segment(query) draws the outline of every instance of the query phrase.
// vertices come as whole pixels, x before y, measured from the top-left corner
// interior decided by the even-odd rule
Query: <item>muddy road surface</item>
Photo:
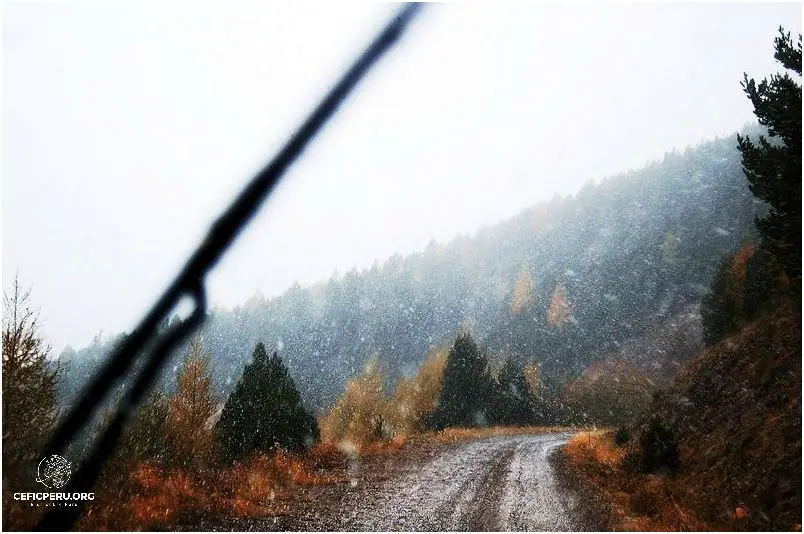
[[[278,517],[244,520],[225,525],[203,525],[204,530],[217,530],[388,531],[399,530],[428,531],[451,530],[472,531],[505,530],[528,531],[595,530],[579,498],[563,484],[554,466],[553,456],[569,436],[568,432],[538,435],[502,436],[466,442],[422,452],[406,460],[390,459],[384,463],[357,465],[348,472],[346,483],[332,486],[312,488],[293,506],[290,514]]]

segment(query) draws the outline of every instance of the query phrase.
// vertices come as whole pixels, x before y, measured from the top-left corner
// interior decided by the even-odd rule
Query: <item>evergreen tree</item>
[[[741,164],[735,135],[708,143],[588,187],[574,198],[556,199],[528,209],[512,219],[443,244],[432,243],[425,251],[403,258],[399,256],[359,272],[351,271],[320,286],[303,288],[297,284],[282,295],[270,298],[258,297],[232,311],[214,310],[202,329],[206,344],[215,357],[209,364],[215,388],[229,396],[260,338],[281,340],[283,354],[294,355],[285,360],[306,403],[321,409],[333,406],[348,378],[374,354],[382,355],[391,380],[410,371],[433,345],[456,340],[454,333],[468,317],[489,351],[543,356],[541,375],[548,387],[542,396],[546,407],[561,396],[557,384],[618,349],[618,344],[644,335],[659,318],[700,301],[700,286],[710,283],[719,259],[739,246],[743,234],[757,234],[754,217],[765,210],[751,195]],[[64,367],[63,404],[72,403],[90,371],[100,365],[117,342],[112,340],[74,351],[71,364]],[[165,372],[156,387],[171,390],[175,377]]]
[[[723,259],[718,265],[715,276],[709,290],[702,299],[700,311],[702,324],[704,332],[704,340],[707,345],[714,344],[728,334],[737,330],[740,325],[740,313],[731,290],[731,272],[733,260],[730,256]]]
[[[225,405],[215,429],[223,458],[226,463],[241,459],[255,451],[269,451],[278,446],[285,449],[298,450],[310,445],[318,440],[319,434],[317,423],[312,413],[304,408],[294,382],[284,364],[275,351],[269,358],[263,343],[258,343],[254,349],[252,361],[247,364],[240,379]]]
[[[167,399],[161,392],[155,391],[148,396],[143,404],[138,408],[128,429],[122,439],[118,451],[131,461],[163,461],[167,444],[165,439],[169,408]]]
[[[458,336],[449,352],[444,370],[443,385],[437,408],[430,416],[428,426],[440,429],[450,426],[483,426],[488,423],[489,410],[488,403],[493,392],[491,379],[486,370],[488,361],[468,332]]]
[[[134,491],[135,481],[130,475],[140,462],[150,462],[163,465],[167,456],[166,440],[168,412],[168,400],[161,392],[155,391],[139,406],[110,459],[104,464],[95,490],[106,496],[115,495],[122,499],[130,492]],[[93,440],[106,429],[116,413],[110,409],[101,415],[91,434]],[[79,463],[85,459],[86,449],[71,451],[70,458]]]
[[[530,424],[532,420],[532,398],[529,391],[524,369],[513,357],[509,357],[501,369],[497,378],[494,397],[495,407],[492,419],[494,424],[521,426]]]
[[[766,218],[756,221],[763,239],[763,246],[779,258],[785,270],[800,295],[801,269],[801,187],[802,183],[801,166],[802,137],[801,130],[801,85],[787,72],[763,80],[758,84],[745,73],[742,85],[744,91],[754,106],[754,112],[760,123],[768,129],[769,138],[760,135],[756,144],[747,137],[738,136],[738,144],[742,157],[743,169],[755,196],[770,204],[770,211]],[[775,59],[786,69],[800,76],[802,71],[802,44],[800,34],[797,47],[791,39],[790,34],[779,28],[780,35],[775,40]]]

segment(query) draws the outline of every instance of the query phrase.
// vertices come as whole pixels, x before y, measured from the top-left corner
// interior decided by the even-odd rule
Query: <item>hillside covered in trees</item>
[[[611,530],[801,530],[801,521],[801,149],[801,100],[802,40],[781,28],[774,42],[774,58],[786,70],[758,81],[745,74],[742,86],[767,134],[755,139],[737,136],[743,168],[752,193],[767,203],[769,210],[756,220],[759,239],[720,261],[710,288],[701,303],[701,322],[706,346],[654,394],[650,404],[617,431],[577,435],[562,451],[569,473],[601,503],[600,514],[608,518]]]
[[[215,391],[222,398],[229,396],[257,344],[264,341],[268,352],[278,351],[295,380],[306,405],[321,412],[332,406],[349,378],[359,373],[372,356],[383,362],[388,386],[399,377],[412,376],[431,350],[449,345],[461,331],[469,331],[492,361],[538,365],[543,383],[550,386],[581,377],[591,364],[626,354],[630,365],[671,373],[701,346],[698,307],[722,260],[758,238],[753,220],[767,209],[752,194],[742,170],[735,135],[666,155],[661,161],[586,185],[577,195],[534,205],[508,220],[444,244],[433,242],[423,251],[404,257],[398,255],[360,271],[354,269],[309,287],[295,285],[277,297],[256,296],[233,310],[212,309],[201,331]],[[59,404],[70,405],[87,378],[121,337],[99,337],[89,346],[78,350],[68,347],[60,356]],[[180,348],[161,381],[167,394],[174,387],[185,347]]]
[[[396,121],[393,136],[358,136],[361,112],[355,110],[350,136],[359,152],[321,149],[319,163],[305,155],[309,174],[319,180],[334,169],[340,194],[336,202],[326,194],[303,194],[301,216],[280,244],[287,282],[372,254],[378,240],[365,232],[393,220],[395,231],[382,234],[382,257],[305,286],[296,284],[266,297],[259,286],[277,231],[265,233],[239,268],[229,299],[245,287],[257,294],[232,308],[207,307],[208,273],[348,94],[403,33],[419,5],[405,5],[277,155],[214,224],[189,264],[135,332],[99,333],[89,345],[54,354],[32,295],[17,275],[3,297],[3,528],[6,530],[801,530],[801,38],[780,27],[774,42],[775,71],[757,80],[744,71],[740,85],[757,121],[741,131],[677,151],[690,132],[722,132],[748,119],[729,98],[736,64],[751,72],[769,72],[751,30],[761,13],[612,13],[611,23],[589,27],[634,26],[645,46],[600,34],[597,60],[580,39],[577,56],[526,59],[539,74],[552,71],[558,96],[531,93],[531,78],[481,77],[470,53],[471,81],[453,87],[474,90],[476,79],[493,106],[476,108],[481,121],[432,75],[427,94],[396,81],[417,111],[386,97],[382,114],[362,100],[363,113],[391,124],[390,108],[410,114],[415,130]],[[181,172],[169,183],[103,144],[109,128],[93,128],[94,114],[81,112],[78,99],[63,107],[81,119],[81,129],[61,119],[40,97],[58,103],[66,79],[50,81],[55,93],[19,99],[10,261],[45,279],[59,320],[49,334],[60,343],[134,303],[106,300],[124,268],[145,282],[150,270],[129,259],[112,263],[109,284],[96,261],[87,283],[69,285],[98,257],[118,261],[119,249],[85,243],[123,243],[155,271],[179,249],[168,238],[142,257],[132,238],[138,232],[106,231],[95,205],[114,210],[115,220],[142,226],[143,237],[165,226],[157,217],[150,228],[119,200],[126,175],[112,176],[100,155],[132,174],[147,206],[168,186],[176,237],[182,222],[194,229],[196,201],[205,218],[205,196],[224,198],[221,152],[193,169],[172,144],[169,157],[125,134],[114,144],[148,153],[148,165]],[[229,123],[210,121],[210,131],[173,136],[178,125],[142,75],[135,84],[109,85],[122,112],[150,113],[157,129],[102,110],[118,124],[167,146],[165,140],[191,140],[195,156],[208,133],[225,134],[233,157],[249,144]],[[262,99],[293,110],[284,88],[288,46],[260,47],[246,36],[235,58],[246,65],[247,49],[261,50],[271,87],[248,83]],[[570,91],[593,64],[617,83],[590,93],[584,109]],[[509,51],[488,54],[493,70],[528,49],[508,21],[499,35]],[[659,146],[674,146],[664,157],[612,176],[594,175]],[[10,39],[21,64],[47,59],[48,41]],[[558,179],[588,179],[574,194],[536,203],[524,191],[557,191]],[[436,86],[452,101],[461,121],[450,123],[449,113],[422,105]],[[190,100],[222,103],[229,84],[238,98],[246,96],[235,77]],[[238,124],[247,115],[281,128],[283,113],[222,110]],[[406,203],[398,188],[371,195],[366,184],[398,179],[417,202]],[[109,71],[95,47],[70,46],[70,55]],[[39,168],[41,146],[60,148],[59,168]],[[472,233],[426,244],[426,239],[475,220]],[[165,38],[192,43],[192,33],[164,23]],[[199,306],[189,319],[173,314],[188,296]],[[88,83],[71,83],[83,70],[70,66],[70,87],[94,88],[95,72]],[[671,83],[633,65],[660,65]],[[414,239],[422,248],[406,255],[392,254]],[[503,206],[529,207],[488,222]],[[107,104],[102,93],[86,92],[87,102]],[[466,152],[497,152],[487,159],[464,158]],[[173,65],[170,46],[153,47]],[[39,114],[47,118],[46,128],[32,128]],[[567,21],[585,36],[576,13]],[[157,27],[142,27],[159,44]],[[336,219],[346,225],[306,225]],[[457,45],[461,31],[442,41]],[[273,206],[286,224],[293,217]]]

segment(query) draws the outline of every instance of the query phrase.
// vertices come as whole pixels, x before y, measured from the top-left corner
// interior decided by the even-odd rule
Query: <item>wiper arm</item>
[[[81,399],[60,425],[45,448],[45,456],[61,453],[89,420],[116,381],[131,368],[138,354],[150,345],[156,347],[146,355],[144,367],[119,404],[115,416],[64,491],[71,492],[89,492],[97,480],[103,465],[116,447],[126,422],[150,387],[171,351],[204,320],[206,307],[205,277],[252,218],[286,171],[331,117],[362,78],[397,41],[423,5],[416,3],[405,5],[392,19],[318,105],[269,164],[257,174],[216,222],[175,279],[130,335],[113,351],[108,361],[84,391]],[[37,526],[38,531],[68,530],[83,511],[83,500],[76,507],[61,507],[52,509]],[[190,297],[195,303],[194,313],[155,339],[158,327],[183,297]]]

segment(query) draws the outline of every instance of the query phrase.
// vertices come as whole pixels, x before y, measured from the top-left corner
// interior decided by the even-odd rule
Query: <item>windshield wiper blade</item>
[[[59,426],[45,448],[45,456],[59,454],[86,425],[111,388],[133,365],[138,354],[151,344],[155,347],[148,353],[142,370],[119,404],[115,415],[78,471],[63,492],[89,492],[96,482],[104,463],[115,449],[127,420],[148,390],[171,351],[204,320],[206,305],[204,278],[248,223],[291,165],[337,110],[354,88],[383,55],[396,43],[423,5],[418,3],[405,4],[328,93],[268,165],[257,174],[213,225],[205,238],[167,289],[130,335],[114,350],[106,363],[82,394],[81,399]],[[56,507],[44,516],[36,529],[46,531],[70,529],[83,510],[83,500],[77,507]],[[183,297],[190,297],[195,303],[194,313],[155,340],[159,327]]]

